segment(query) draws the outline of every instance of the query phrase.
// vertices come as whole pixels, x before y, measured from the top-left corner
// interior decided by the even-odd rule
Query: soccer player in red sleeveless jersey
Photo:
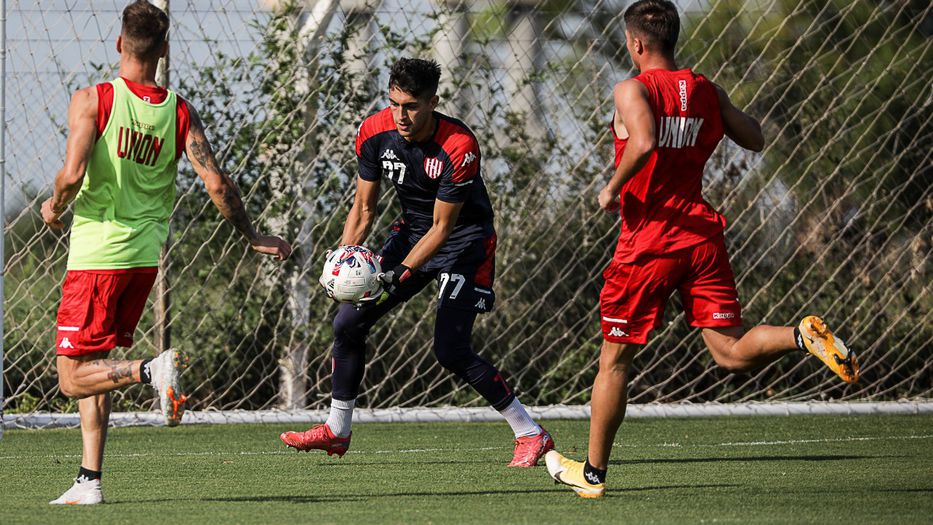
[[[434,331],[434,353],[440,364],[471,385],[511,426],[516,440],[510,467],[533,467],[554,444],[549,434],[535,423],[497,369],[473,350],[471,339],[476,314],[491,312],[495,299],[493,288],[496,238],[491,203],[481,176],[481,156],[476,137],[464,123],[436,111],[440,67],[432,61],[402,58],[391,69],[389,83],[389,107],[367,118],[359,128],[356,145],[359,166],[355,199],[345,224],[341,245],[359,245],[366,240],[375,219],[381,180],[384,176],[395,190],[402,207],[402,219],[395,224],[380,253],[388,292],[384,301],[360,307],[342,304],[333,322],[334,334],[331,412],[327,421],[304,432],[285,432],[279,437],[287,446],[306,451],[317,449],[342,456],[350,446],[352,416],[365,368],[366,339],[371,328],[387,314],[436,280],[439,290]]]
[[[219,211],[246,237],[255,251],[283,260],[292,252],[288,243],[278,237],[259,235],[249,219],[235,183],[219,168],[196,111],[191,104],[154,82],[158,61],[167,51],[168,16],[145,0],[137,0],[123,10],[121,34],[115,44],[120,57],[119,79],[75,91],[68,110],[69,129],[64,166],[55,177],[53,196],[40,207],[44,222],[55,231],[65,227],[61,217],[71,201],[75,201],[66,279],[57,321],[57,365],[61,394],[78,399],[83,446],[81,465],[73,486],[50,504],[94,504],[103,502],[100,479],[111,403],[110,391],[138,383],[149,383],[158,391],[168,426],[180,423],[186,398],[179,389],[178,374],[186,359],[179,351],[167,350],[154,359],[110,360],[107,353],[117,346],[131,347],[134,333],[156,276],[159,254],[167,237],[168,222],[174,203],[178,159],[185,151]]]
[[[814,354],[846,382],[856,382],[859,370],[855,357],[816,315],[803,318],[797,327],[757,326],[746,332],[742,326],[738,298],[723,236],[725,219],[701,197],[702,168],[724,134],[742,147],[755,151],[762,151],[765,142],[758,121],[735,107],[723,89],[689,69],[678,69],[673,55],[680,26],[676,6],[668,0],[641,0],[631,5],[624,13],[627,49],[640,75],[617,84],[614,90],[615,112],[611,126],[615,141],[615,174],[598,195],[598,204],[605,212],[621,212],[621,233],[612,261],[604,273],[605,283],[600,298],[603,344],[592,394],[588,456],[585,462],[569,460],[553,450],[545,456],[549,474],[558,482],[566,484],[582,497],[602,497],[611,447],[624,416],[627,399],[627,375],[634,357],[646,342],[649,332],[660,325],[665,304],[674,290],[678,290],[690,325],[701,328],[703,340],[718,365],[736,373],[757,369],[795,350]]]

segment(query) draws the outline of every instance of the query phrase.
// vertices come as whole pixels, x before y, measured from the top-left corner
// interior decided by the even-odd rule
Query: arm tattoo
[[[222,212],[229,222],[231,222],[240,233],[249,238],[256,237],[256,232],[247,214],[238,189],[234,182],[231,179],[228,190],[223,193],[223,207]]]
[[[220,175],[224,182],[224,188],[221,199],[215,202],[221,213],[239,232],[248,238],[252,238],[256,236],[255,230],[247,214],[241,198],[240,192],[235,183],[228,175],[221,170],[212,151],[211,146],[203,132],[203,128],[200,120],[196,113],[192,112],[190,133],[192,133],[190,152],[194,160],[204,168]]]

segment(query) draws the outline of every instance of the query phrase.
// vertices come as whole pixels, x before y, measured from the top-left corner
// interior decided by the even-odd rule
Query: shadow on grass
[[[893,455],[815,455],[793,456],[786,455],[782,456],[752,456],[730,457],[684,458],[632,459],[610,460],[610,465],[658,464],[663,463],[679,464],[686,463],[709,463],[732,462],[753,462],[760,461],[764,462],[775,461],[804,461],[808,462],[837,461],[905,457]]]
[[[291,495],[293,496],[273,495],[235,496],[211,498],[188,497],[187,501],[207,503],[265,503],[274,502],[299,504],[316,503],[338,503],[370,501],[375,498],[426,497],[444,498],[462,496],[518,495],[539,494],[571,494],[568,488],[554,486],[550,488],[536,489],[468,491],[422,492],[404,492],[351,494]],[[617,488],[608,493],[607,498],[617,494],[636,492],[690,490],[708,488],[732,488],[741,486],[736,484],[685,484],[677,485]],[[107,505],[176,502],[180,499],[159,498],[110,502]]]
[[[445,465],[468,464],[489,464],[491,458],[485,457],[481,457],[474,460],[447,460],[427,459],[419,460],[415,459],[403,461],[358,461],[354,460],[337,462],[333,461],[323,462],[315,465],[315,467],[352,467],[373,466],[382,467],[380,466],[399,465],[405,466],[414,465]],[[502,464],[503,468],[507,461]]]

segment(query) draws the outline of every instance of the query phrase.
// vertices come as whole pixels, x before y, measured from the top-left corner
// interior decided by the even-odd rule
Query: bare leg
[[[143,360],[125,361],[106,359],[106,351],[82,356],[57,356],[57,363],[60,387],[63,394],[69,397],[80,398],[105,393],[122,387],[140,382],[140,367]]]
[[[774,361],[797,348],[794,338],[794,329],[790,327],[780,327],[760,325],[753,328],[746,333],[742,327],[703,328],[702,333],[704,341],[718,365],[734,372],[743,372],[758,369]]]
[[[636,353],[641,349],[641,345],[613,343],[604,341],[600,355],[599,370],[593,386],[589,437],[588,460],[592,466],[603,470],[607,468],[612,446],[616,433],[624,418],[627,400],[627,377],[629,368]]]
[[[111,408],[111,397],[109,392],[94,395],[80,399],[78,403],[80,415],[83,447],[82,462],[81,466],[91,471],[101,471],[107,430]]]

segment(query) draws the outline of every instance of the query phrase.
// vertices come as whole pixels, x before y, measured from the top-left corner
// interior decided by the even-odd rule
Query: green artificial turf
[[[0,523],[17,523],[531,523],[931,523],[933,519],[933,416],[814,417],[635,419],[625,422],[617,439],[605,498],[587,501],[551,481],[544,468],[510,470],[511,436],[506,424],[356,424],[350,452],[342,458],[286,450],[276,436],[285,429],[303,429],[301,425],[186,425],[176,428],[119,428],[110,432],[104,471],[105,505],[82,507],[53,507],[46,504],[70,486],[80,460],[80,438],[78,430],[7,431],[0,446]],[[585,455],[587,421],[549,421],[544,423],[556,439],[558,450],[579,460]]]

